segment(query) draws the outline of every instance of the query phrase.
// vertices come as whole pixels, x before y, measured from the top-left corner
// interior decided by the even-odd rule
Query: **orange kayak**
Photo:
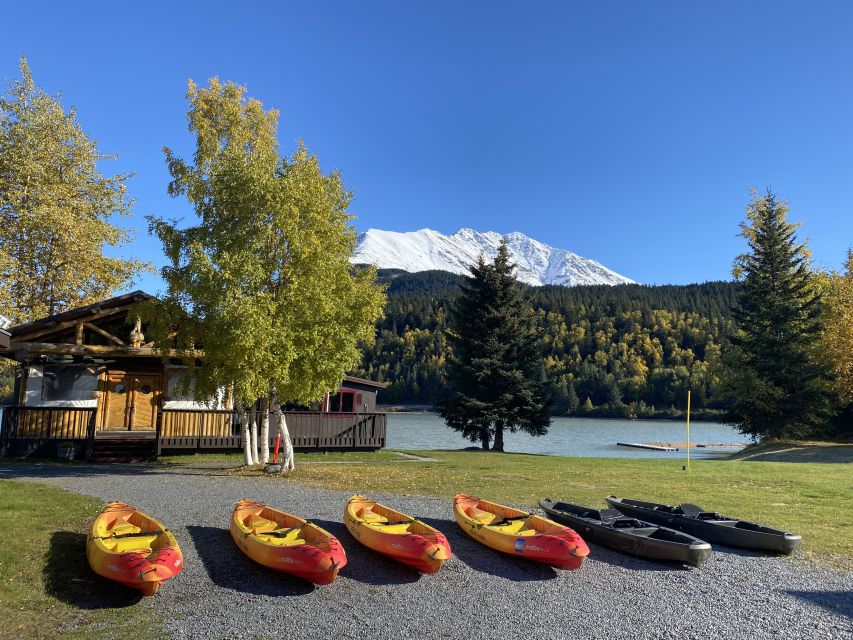
[[[107,505],[94,521],[87,538],[87,558],[92,569],[101,576],[139,590],[146,596],[155,594],[162,582],[175,576],[181,571],[183,564],[182,553],[173,535],[160,522],[122,502],[114,502]]]
[[[539,516],[464,494],[458,494],[454,499],[454,514],[458,524],[468,535],[485,545],[498,551],[564,569],[578,569],[589,552],[585,542],[573,529]]]
[[[233,540],[240,549],[253,560],[267,567],[293,575],[319,585],[329,584],[334,581],[339,571],[347,562],[346,554],[341,544],[333,535],[316,525],[298,517],[273,508],[261,503],[245,499],[236,503],[231,522],[230,529]]]
[[[451,555],[450,545],[444,535],[434,528],[408,515],[375,502],[357,494],[349,499],[344,512],[344,523],[354,538],[367,547],[392,558],[423,573],[435,573]]]

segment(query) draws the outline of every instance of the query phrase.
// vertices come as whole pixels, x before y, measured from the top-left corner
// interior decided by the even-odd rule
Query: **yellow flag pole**
[[[686,440],[687,462],[687,471],[690,472],[690,420],[691,398],[691,392],[692,391],[688,390],[687,398],[686,431]]]

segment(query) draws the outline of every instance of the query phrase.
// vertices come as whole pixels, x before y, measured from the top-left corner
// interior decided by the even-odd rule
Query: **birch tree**
[[[138,260],[104,256],[104,246],[118,247],[130,240],[129,231],[113,223],[114,219],[131,214],[132,202],[125,187],[129,174],[102,175],[96,165],[114,157],[99,152],[95,141],[88,137],[79,124],[75,108],[66,110],[57,96],[52,96],[36,86],[26,60],[23,56],[19,66],[21,78],[11,82],[0,99],[0,312],[17,324],[102,299],[131,284],[135,275],[149,267]]]
[[[222,84],[215,77],[205,89],[190,81],[187,94],[189,130],[195,135],[195,154],[189,163],[166,148],[165,156],[172,179],[168,192],[174,197],[187,197],[198,219],[189,225],[157,217],[149,218],[151,229],[161,240],[169,263],[161,272],[169,290],[163,300],[142,311],[152,323],[149,334],[160,345],[177,349],[196,381],[196,394],[212,398],[221,387],[230,387],[243,424],[246,464],[268,459],[268,439],[263,432],[259,438],[253,408],[259,399],[272,411],[276,427],[283,435],[288,468],[292,468],[292,445],[278,403],[280,399],[308,405],[339,385],[342,377],[360,361],[359,343],[374,340],[374,323],[384,306],[384,292],[375,285],[375,269],[353,269],[349,262],[357,241],[348,210],[351,198],[338,172],[324,173],[317,159],[300,140],[292,154],[281,155],[276,141],[278,113],[245,96],[245,88],[230,82]],[[203,349],[203,359],[196,358],[198,348]]]

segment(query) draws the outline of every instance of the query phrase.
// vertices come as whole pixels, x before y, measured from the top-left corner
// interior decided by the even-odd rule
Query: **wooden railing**
[[[32,407],[30,406],[3,406],[2,419],[0,426],[0,455],[16,455],[40,453],[53,454],[46,448],[55,447],[55,443],[61,441],[83,444],[94,429],[95,408]]]
[[[57,443],[61,441],[75,442],[87,455],[94,449],[96,408],[66,408],[10,406],[4,407],[0,427],[0,455],[53,455]],[[320,449],[377,449],[386,446],[387,415],[383,413],[348,413],[284,412],[294,448],[303,450]],[[242,444],[238,414],[229,410],[160,410],[156,431],[158,453],[164,449],[211,449],[240,448]],[[270,428],[270,445],[274,443],[276,433]],[[257,411],[254,418],[260,423],[261,414]]]
[[[387,425],[387,416],[383,413],[332,413],[310,412],[284,412],[294,449],[377,449],[385,446]],[[231,411],[162,410],[159,449],[207,449],[238,448],[242,446],[241,432],[238,415]],[[276,433],[270,428],[270,445],[274,443]],[[255,412],[255,419],[259,424],[262,417],[261,412]]]

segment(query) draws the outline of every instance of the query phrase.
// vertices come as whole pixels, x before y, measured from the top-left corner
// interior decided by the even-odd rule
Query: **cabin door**
[[[156,429],[157,402],[160,391],[160,375],[136,374],[120,372],[112,372],[108,374],[106,391],[104,395],[105,403],[101,430],[152,431]]]

